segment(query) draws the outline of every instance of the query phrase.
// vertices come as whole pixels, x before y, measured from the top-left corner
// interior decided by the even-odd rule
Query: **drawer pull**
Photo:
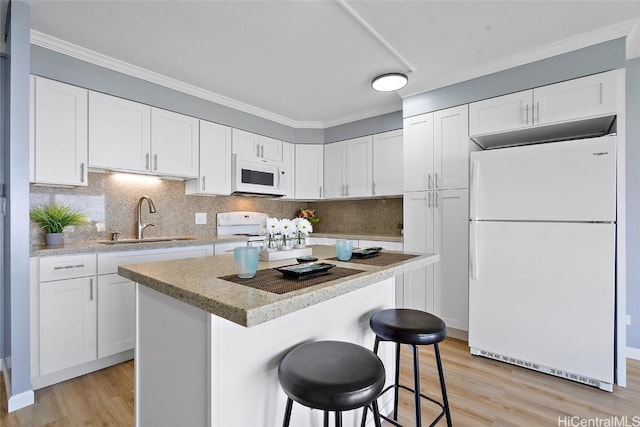
[[[76,265],[72,265],[58,266],[54,267],[54,270],[64,270],[78,268],[84,268],[84,264],[78,264]]]

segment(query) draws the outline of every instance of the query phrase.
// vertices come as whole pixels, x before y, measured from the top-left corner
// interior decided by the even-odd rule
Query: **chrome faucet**
[[[152,200],[147,196],[142,196],[139,200],[137,206],[137,239],[140,240],[144,239],[143,233],[146,228],[150,226],[154,226],[154,224],[144,224],[142,221],[141,208],[143,200],[146,200],[149,206],[149,213],[156,213],[156,209],[154,204]]]

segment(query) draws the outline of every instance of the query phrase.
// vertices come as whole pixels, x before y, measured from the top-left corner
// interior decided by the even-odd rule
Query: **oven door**
[[[234,155],[233,182],[233,193],[237,194],[260,195],[274,197],[272,196],[282,197],[285,193],[280,189],[281,181],[281,176],[284,172],[283,167],[281,163],[260,159],[247,159]]]

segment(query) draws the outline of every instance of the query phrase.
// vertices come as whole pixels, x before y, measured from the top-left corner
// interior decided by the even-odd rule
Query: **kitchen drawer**
[[[223,255],[233,253],[233,249],[237,247],[244,247],[248,244],[244,241],[237,241],[235,242],[231,242],[225,243],[215,244],[215,255]]]
[[[39,275],[40,282],[44,282],[58,280],[92,276],[96,274],[96,253],[64,256],[56,256],[40,258],[39,263],[40,270]]]
[[[118,266],[121,265],[170,260],[174,259],[178,259],[202,257],[213,254],[213,248],[211,244],[207,246],[201,246],[177,248],[114,252],[98,254],[98,275],[117,273]]]

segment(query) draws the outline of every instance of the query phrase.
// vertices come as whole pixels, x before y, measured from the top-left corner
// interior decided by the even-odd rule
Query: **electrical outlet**
[[[198,225],[202,225],[207,224],[207,213],[196,213],[195,216],[195,224]]]

